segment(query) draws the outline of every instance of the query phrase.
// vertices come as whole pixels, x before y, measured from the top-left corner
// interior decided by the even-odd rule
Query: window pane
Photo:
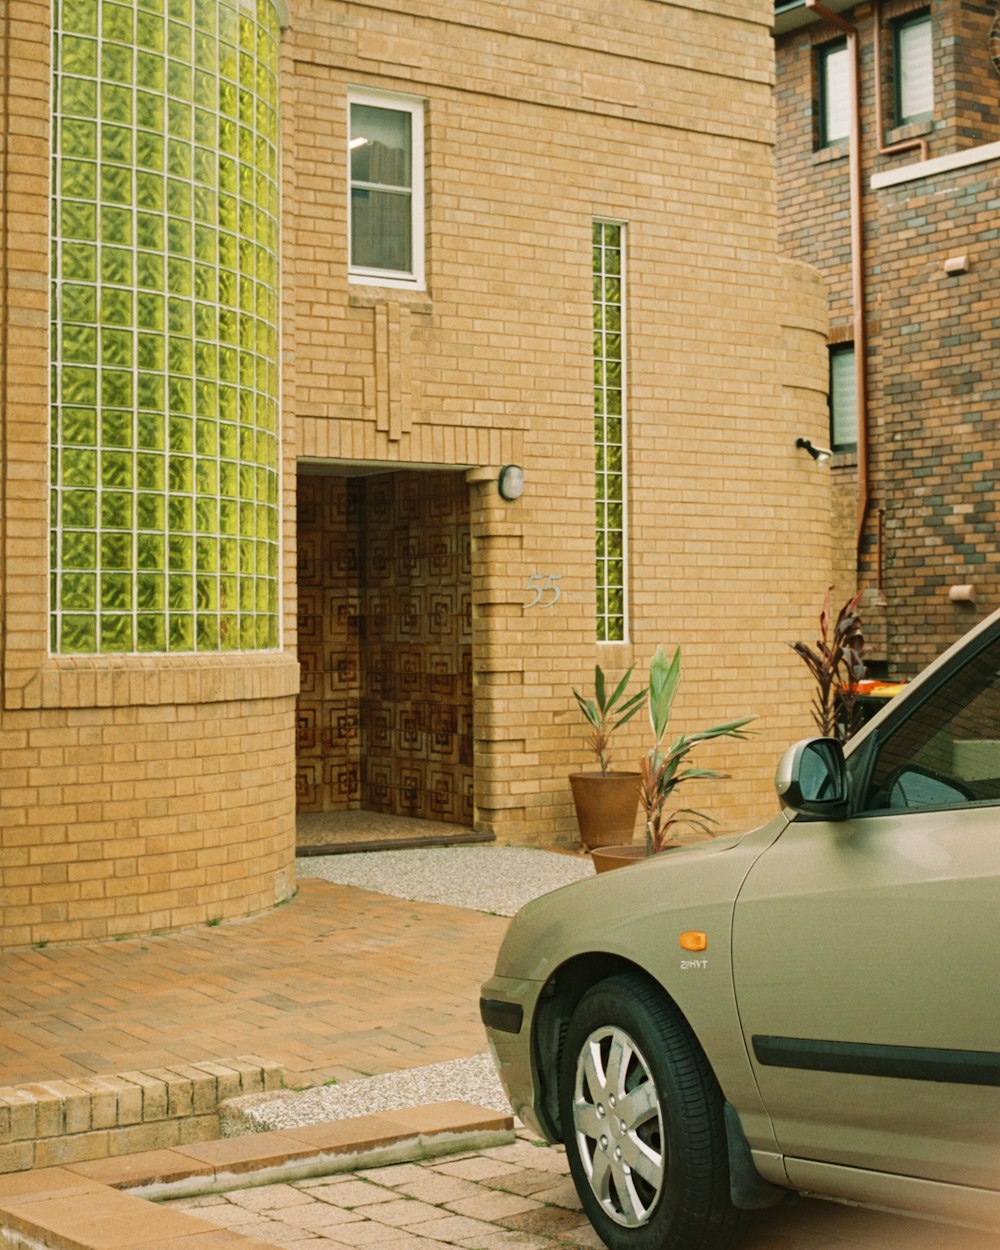
[[[421,103],[400,97],[398,104],[369,99],[359,94],[349,103],[350,227],[350,266],[353,281],[384,281],[392,285],[415,285],[423,281],[423,119]]]
[[[365,189],[353,187],[351,201],[351,261],[354,266],[363,268],[408,272],[412,271],[412,243],[411,198],[409,194]]]
[[[408,188],[412,186],[412,153],[411,120],[409,112],[356,104],[351,106],[351,182],[375,183],[379,185]]]
[[[847,47],[845,43],[824,48],[820,54],[820,90],[822,114],[821,121],[821,142],[825,147],[848,137],[850,128],[850,69]]]
[[[852,450],[857,444],[857,416],[854,348],[850,347],[830,351],[830,388],[831,444],[834,451]]]
[[[898,121],[902,123],[912,118],[929,114],[933,111],[933,65],[932,30],[929,15],[901,25],[897,29]]]

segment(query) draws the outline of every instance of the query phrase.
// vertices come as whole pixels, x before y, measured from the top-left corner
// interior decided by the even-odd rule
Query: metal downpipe
[[[860,549],[869,501],[868,451],[868,414],[867,391],[868,356],[865,307],[864,230],[862,180],[860,106],[860,53],[857,27],[816,0],[805,0],[805,6],[846,34],[851,80],[849,151],[850,225],[853,321],[857,426],[857,492],[855,542],[856,549]]]

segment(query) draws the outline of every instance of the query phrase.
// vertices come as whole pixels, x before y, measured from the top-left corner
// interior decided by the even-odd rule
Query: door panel
[[[1000,812],[978,809],[864,819],[835,825],[795,822],[754,866],[739,897],[734,928],[734,976],[746,1041],[780,1147],[785,1154],[1000,1189],[1000,899]],[[982,837],[984,822],[994,830],[993,837]]]
[[[1000,1190],[1000,805],[1000,641],[995,630],[976,641],[864,739],[849,759],[852,819],[839,822],[796,820],[755,864],[737,901],[734,928],[734,979],[746,1042],[780,1147],[787,1155]]]

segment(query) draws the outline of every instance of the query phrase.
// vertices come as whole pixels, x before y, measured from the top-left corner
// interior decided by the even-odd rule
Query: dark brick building
[[[779,0],[775,9],[778,197],[782,247],[787,254],[815,265],[827,279],[830,303],[831,425],[835,558],[838,594],[845,598],[856,585],[866,589],[865,625],[875,672],[908,677],[982,615],[1000,605],[1000,555],[997,545],[1000,393],[1000,183],[1000,23],[993,0],[885,0],[856,5]]]

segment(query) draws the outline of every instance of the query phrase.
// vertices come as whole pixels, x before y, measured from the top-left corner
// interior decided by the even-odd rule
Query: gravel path
[[[446,904],[510,917],[533,897],[594,874],[589,857],[522,848],[487,846],[419,849],[301,858],[298,873],[416,901]],[[488,1054],[301,1091],[249,1096],[232,1101],[223,1112],[223,1131],[229,1135],[276,1130],[400,1108],[458,1099],[505,1112],[511,1110]]]
[[[593,874],[593,865],[587,856],[516,847],[475,846],[389,851],[302,858],[298,862],[298,875],[315,877],[416,901],[441,903],[510,917],[532,898]]]

